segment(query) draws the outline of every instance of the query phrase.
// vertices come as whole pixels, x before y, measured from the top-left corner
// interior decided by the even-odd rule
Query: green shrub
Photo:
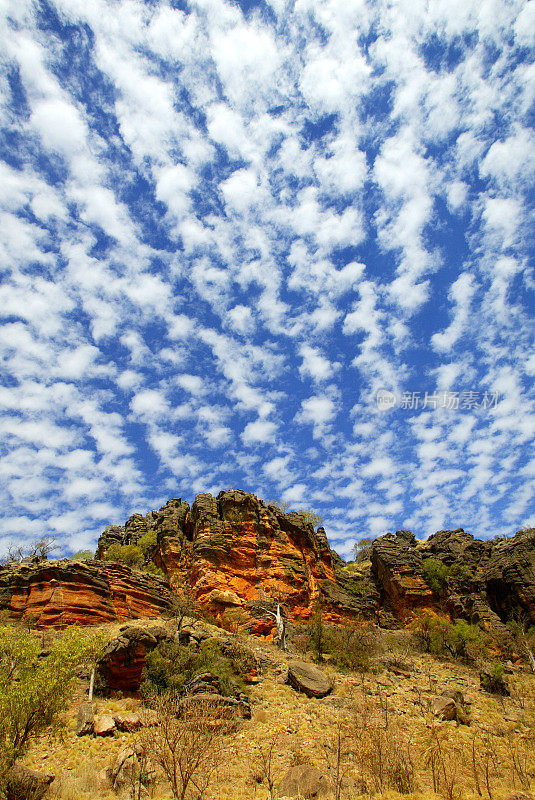
[[[82,550],[75,553],[71,556],[71,560],[89,561],[94,559],[94,553],[90,550]]]
[[[446,593],[449,571],[448,567],[443,562],[438,559],[432,558],[424,559],[422,566],[424,579],[430,588],[436,595],[440,597]]]
[[[151,551],[156,547],[157,543],[157,536],[155,531],[149,531],[138,539],[136,546],[140,548],[144,556],[145,555],[150,555]]]
[[[373,662],[378,653],[378,640],[376,632],[372,626],[362,622],[348,623],[341,625],[328,624],[324,621],[322,612],[320,607],[316,606],[312,619],[307,625],[301,627],[292,639],[295,646],[305,652],[311,651],[317,661],[327,660],[344,670],[368,671],[373,668]]]
[[[475,661],[483,656],[488,645],[488,637],[480,628],[465,621],[458,619],[451,622],[445,618],[426,611],[418,616],[413,626],[416,635],[425,651],[437,655],[447,655],[469,661]]]
[[[377,634],[372,626],[364,623],[349,623],[342,626],[328,626],[327,633],[327,648],[330,655],[330,661],[343,670],[365,672],[372,671],[374,667],[374,662],[379,650],[379,644]]]
[[[76,680],[75,671],[80,664],[90,664],[94,661],[103,643],[102,635],[97,632],[88,633],[72,628],[54,641],[47,655],[40,658],[41,644],[40,637],[19,627],[0,627],[0,797],[2,793],[2,784],[8,771],[17,759],[23,755],[31,741],[49,726],[57,722],[58,714],[67,707]]]
[[[143,682],[141,686],[141,695],[146,703],[150,704],[154,696],[166,691],[183,694],[191,680],[200,673],[208,672],[218,677],[223,696],[232,696],[237,689],[242,690],[244,686],[243,679],[252,667],[251,661],[238,646],[225,646],[214,639],[209,639],[197,646],[192,644],[184,645],[177,642],[163,642],[147,656],[143,673]]]
[[[143,562],[143,551],[137,546],[132,544],[126,545],[121,545],[117,543],[110,545],[106,551],[105,558],[106,561],[123,563],[131,567],[137,567]]]
[[[146,564],[142,565],[142,570],[147,573],[155,575],[159,577],[165,577],[165,574],[163,570],[151,561]]]

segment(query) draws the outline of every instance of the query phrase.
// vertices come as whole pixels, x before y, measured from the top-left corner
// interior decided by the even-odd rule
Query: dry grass
[[[341,730],[343,779],[341,797],[351,800],[430,800],[442,798],[449,800],[504,800],[515,791],[526,792],[535,787],[535,676],[519,672],[509,678],[513,696],[502,699],[480,692],[477,672],[464,665],[435,659],[428,655],[402,655],[410,670],[410,677],[401,677],[387,670],[375,675],[342,675],[327,664],[324,669],[335,676],[335,692],[323,700],[309,699],[284,684],[286,656],[271,645],[252,638],[248,642],[261,656],[266,665],[262,681],[251,689],[253,718],[225,739],[225,753],[212,789],[206,794],[206,800],[263,800],[270,795],[258,767],[258,749],[275,735],[274,768],[281,778],[292,764],[309,763],[318,767],[329,780],[333,779],[332,754],[337,732]],[[83,694],[83,688],[67,714],[64,733],[41,738],[30,750],[26,761],[29,766],[58,775],[52,787],[58,800],[106,800],[117,797],[103,779],[103,771],[112,764],[122,748],[136,741],[136,734],[118,733],[112,738],[77,738],[74,732],[77,705]],[[470,705],[471,726],[447,722],[437,723],[431,712],[431,698],[445,689],[459,688]],[[98,700],[98,713],[132,710],[137,706],[137,700]],[[154,800],[168,800],[170,796],[162,782],[153,791]],[[113,634],[120,626],[108,626]],[[399,788],[413,791],[401,795]]]

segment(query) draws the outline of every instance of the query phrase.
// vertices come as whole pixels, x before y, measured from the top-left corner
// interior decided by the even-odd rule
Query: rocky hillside
[[[87,563],[64,561],[11,565],[0,568],[0,607],[14,617],[33,617],[41,626],[62,627],[72,623],[89,624],[159,614],[169,603],[169,598],[189,587],[195,599],[219,620],[229,611],[250,622],[250,629],[261,635],[273,632],[273,618],[253,613],[254,603],[282,602],[290,619],[296,624],[309,620],[319,603],[326,621],[337,622],[357,617],[369,619],[387,628],[403,627],[419,609],[431,609],[476,623],[498,634],[505,634],[504,624],[514,615],[528,615],[535,623],[535,530],[521,531],[507,540],[480,541],[461,529],[437,532],[422,543],[408,530],[377,538],[358,563],[346,564],[330,549],[324,528],[315,530],[303,514],[284,512],[244,491],[232,490],[213,495],[200,493],[191,506],[179,499],[170,500],[165,506],[144,516],[135,513],[123,526],[108,526],[98,541],[97,560]],[[134,544],[151,532],[153,543],[147,557],[162,570],[165,579],[104,560],[110,546]],[[440,568],[440,585],[429,577],[430,564]]]

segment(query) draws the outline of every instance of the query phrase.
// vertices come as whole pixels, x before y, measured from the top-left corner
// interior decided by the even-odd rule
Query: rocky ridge
[[[282,603],[289,620],[297,625],[310,619],[319,603],[325,621],[339,623],[356,617],[368,619],[388,628],[404,627],[420,609],[431,609],[454,618],[463,618],[499,634],[505,632],[505,624],[513,615],[527,615],[535,623],[535,530],[520,531],[511,538],[488,541],[478,540],[462,529],[438,532],[421,542],[409,531],[390,532],[374,541],[360,563],[348,565],[329,547],[324,528],[315,530],[302,514],[284,511],[246,492],[230,489],[217,495],[199,494],[192,505],[176,498],[144,516],[135,513],[123,526],[108,526],[98,541],[97,560],[85,563],[63,560],[0,567],[0,607],[13,617],[32,618],[42,627],[62,627],[73,623],[90,624],[158,615],[168,607],[172,597],[188,588],[195,600],[221,621],[227,613],[249,623],[250,631],[268,636],[275,629],[272,615],[253,613],[254,606]],[[146,533],[154,534],[155,544],[148,556],[162,569],[165,579],[103,560],[111,544],[134,544]],[[443,563],[448,574],[444,592],[437,597],[424,578],[424,563],[429,557]]]

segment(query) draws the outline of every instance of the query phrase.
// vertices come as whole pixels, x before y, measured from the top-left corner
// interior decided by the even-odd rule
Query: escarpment
[[[12,618],[23,618],[43,627],[63,627],[74,623],[83,625],[161,615],[183,592],[220,622],[243,624],[252,632],[268,635],[274,631],[274,616],[262,612],[281,603],[287,620],[296,624],[308,621],[319,607],[325,622],[341,623],[353,619],[366,619],[388,628],[404,627],[421,609],[430,609],[450,617],[466,619],[498,635],[506,633],[505,624],[514,617],[535,620],[535,530],[524,530],[507,539],[480,540],[461,529],[438,532],[421,542],[409,531],[402,530],[377,538],[356,563],[346,564],[329,546],[324,528],[314,529],[303,513],[286,512],[242,490],[227,490],[216,495],[199,494],[191,506],[180,499],[169,500],[160,510],[131,516],[123,526],[108,526],[99,539],[95,562],[46,561],[0,566],[0,608]],[[146,564],[137,569],[104,560],[111,545],[135,545],[144,536]],[[429,564],[439,565],[443,582],[438,586],[429,577]],[[150,565],[161,568],[163,578],[143,571]]]
[[[355,615],[359,606],[350,593],[346,592],[335,576],[335,556],[330,548],[323,527],[317,530],[299,513],[283,513],[278,507],[264,503],[252,494],[237,490],[221,491],[216,498],[209,494],[199,494],[191,506],[179,499],[171,500],[157,512],[151,512],[145,517],[136,516],[129,519],[123,528],[108,528],[99,541],[98,552],[101,557],[112,543],[133,544],[147,531],[155,532],[157,544],[152,554],[153,561],[163,569],[172,588],[179,593],[187,586],[192,587],[195,599],[218,618],[227,611],[240,612],[242,618],[248,618],[257,633],[269,633],[274,623],[269,616],[262,618],[251,613],[251,605],[269,601],[283,603],[290,618],[297,622],[309,619],[316,604],[320,603],[326,619],[337,622]]]

